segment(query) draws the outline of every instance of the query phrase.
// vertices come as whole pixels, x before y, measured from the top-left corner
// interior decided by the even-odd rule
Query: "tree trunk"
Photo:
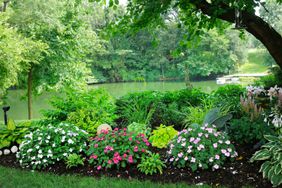
[[[187,63],[186,62],[184,66],[184,70],[185,80],[186,88],[191,89],[193,87],[190,81],[190,77],[189,68]]]
[[[28,100],[28,119],[31,119],[32,117],[32,68],[30,68],[28,74],[28,86],[27,90]]]
[[[253,13],[245,11],[242,11],[242,22],[248,32],[250,33],[255,37],[262,42],[276,62],[278,66],[282,69],[282,36],[270,25],[261,18],[257,16]],[[234,23],[235,19],[235,9],[233,9],[224,4],[220,5],[216,5],[225,10],[225,12],[219,15],[218,14],[218,18],[229,22]],[[201,1],[200,3],[194,3],[197,8],[200,9],[203,13],[211,16],[214,15],[214,10],[217,10],[213,6],[205,1]]]

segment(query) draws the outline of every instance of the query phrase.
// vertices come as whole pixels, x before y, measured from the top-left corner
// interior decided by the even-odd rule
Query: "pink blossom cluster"
[[[144,134],[135,135],[128,133],[126,128],[122,129],[115,128],[113,131],[104,131],[99,135],[94,138],[90,138],[91,141],[89,149],[87,153],[90,157],[89,158],[89,162],[93,164],[97,167],[97,170],[111,168],[113,165],[125,167],[126,164],[130,164],[135,163],[140,160],[142,156],[147,154],[148,148],[150,144],[148,140]]]

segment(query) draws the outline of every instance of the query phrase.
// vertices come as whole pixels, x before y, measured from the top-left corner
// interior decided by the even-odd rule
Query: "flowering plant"
[[[86,142],[88,138],[88,134],[84,131],[73,125],[65,123],[61,123],[56,126],[50,125],[39,128],[27,135],[25,137],[19,148],[19,152],[17,153],[17,157],[22,167],[31,167],[34,169],[39,169],[44,168],[51,164],[53,164],[57,161],[66,160],[70,154],[78,154],[83,151],[86,147]]]
[[[218,132],[215,128],[215,126],[211,126],[207,124],[203,126],[194,126],[190,128],[182,130],[171,142],[169,146],[168,154],[168,158],[167,160],[177,167],[180,168],[188,166],[194,171],[198,169],[198,168],[207,169],[211,167],[214,169],[218,169],[223,163],[227,158],[233,158],[237,156],[237,154],[234,147],[228,139],[227,135],[221,132]]]
[[[113,166],[120,167],[125,167],[129,164],[135,164],[139,162],[141,158],[146,156],[148,151],[148,147],[150,144],[144,134],[140,134],[136,135],[132,133],[128,133],[126,128],[122,129],[115,128],[113,131],[107,131],[103,130],[101,134],[91,139],[89,147],[87,154],[89,157],[89,162],[95,166],[99,171],[103,168],[112,168]]]
[[[282,126],[282,88],[276,87],[278,86],[272,87],[268,90],[266,90],[260,87],[254,87],[250,86],[248,87],[247,88],[247,96],[253,98],[259,105],[268,110],[264,110],[264,121],[272,125],[277,128],[281,128]],[[260,101],[264,101],[268,104],[264,104]],[[267,100],[262,100],[262,98],[264,98]]]

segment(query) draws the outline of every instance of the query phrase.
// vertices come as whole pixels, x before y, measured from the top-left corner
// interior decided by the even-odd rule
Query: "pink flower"
[[[137,140],[136,143],[139,144],[140,144],[140,141]]]
[[[203,134],[204,133],[198,133],[198,135],[200,138]]]
[[[97,148],[98,146],[98,144],[96,144],[95,143],[94,148]]]
[[[188,159],[187,155],[184,159],[186,162]]]
[[[108,160],[108,164],[112,164],[112,160]]]
[[[219,160],[220,158],[220,156],[219,155],[215,155],[215,159]]]
[[[192,142],[195,140],[194,136],[193,138],[192,136],[189,141]]]
[[[199,143],[201,139],[200,138],[196,138],[193,142],[194,144],[198,144]]]
[[[123,155],[124,160],[125,159],[127,158],[127,154],[125,152]]]
[[[221,151],[224,155],[227,151],[225,149],[222,149]]]
[[[182,152],[178,154],[179,159],[180,158],[184,155],[183,154]]]
[[[197,162],[196,161],[196,160],[193,156],[191,159],[192,164],[193,163]]]
[[[116,128],[115,127],[114,131],[118,131],[120,129]]]
[[[97,170],[101,170],[101,168],[103,167],[99,166],[98,165]]]
[[[229,157],[230,155],[229,151],[228,153],[227,151],[225,154],[226,157]]]
[[[118,158],[114,158],[113,160],[115,164],[118,164],[119,162]]]
[[[218,144],[217,146],[217,143],[214,143],[213,146],[215,148],[217,148]]]
[[[184,142],[180,145],[184,147],[186,146],[186,143]]]
[[[228,140],[225,142],[228,146],[230,143],[230,141]]]
[[[130,136],[129,141],[132,141],[132,138]]]
[[[138,146],[135,146],[134,148],[134,152],[138,152]]]
[[[128,162],[130,163],[133,163],[133,161],[134,163],[133,158],[131,154],[128,158]]]
[[[173,162],[174,160],[174,158],[170,158],[170,162]]]
[[[91,154],[90,159],[97,159],[99,157],[96,155],[92,155]]]
[[[150,143],[148,142],[145,143],[147,144],[145,145],[150,146]]]
[[[145,153],[143,152],[147,151],[145,149],[141,149],[141,152]]]

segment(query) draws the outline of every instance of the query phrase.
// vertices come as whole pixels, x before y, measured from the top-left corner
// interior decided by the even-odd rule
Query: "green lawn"
[[[268,71],[269,66],[267,66],[268,61],[272,60],[267,58],[266,59],[268,51],[267,53],[265,50],[251,50],[253,51],[249,51],[248,56],[248,62],[245,63],[239,67],[239,73],[263,73]]]
[[[51,174],[42,173],[26,171],[16,169],[12,169],[0,166],[0,187],[3,188],[64,188],[109,188],[155,188],[159,187],[166,188],[183,188],[181,187],[193,188],[200,187],[200,186],[190,186],[183,184],[163,184],[153,183],[148,181],[142,182],[135,180],[128,180],[109,178],[104,178],[98,179],[90,177],[68,176],[59,176]],[[209,188],[209,186],[201,186],[204,188]]]

